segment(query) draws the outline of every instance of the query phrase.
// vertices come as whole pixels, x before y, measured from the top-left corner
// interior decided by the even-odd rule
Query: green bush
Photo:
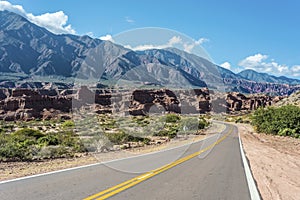
[[[114,144],[123,144],[129,142],[141,142],[145,143],[145,144],[150,142],[151,141],[147,138],[139,137],[130,135],[123,132],[119,132],[115,133],[107,133],[105,134],[108,139]]]
[[[22,129],[21,129],[13,133],[13,135],[19,137],[17,136],[23,137],[21,136],[27,137],[31,137],[37,139],[44,136],[45,135],[38,130],[36,130],[28,128],[24,128]]]
[[[208,125],[209,127],[209,123],[204,117],[200,117],[199,120],[198,129],[203,129],[207,127]]]
[[[283,136],[291,136],[293,134],[294,130],[289,128],[286,128],[279,130],[278,135]]]
[[[165,121],[167,122],[165,123],[175,123],[179,121],[180,120],[180,116],[179,116],[175,114],[167,114],[166,117]]]
[[[9,135],[5,134],[1,134],[0,147],[0,160],[31,160],[38,150],[35,146],[36,140],[34,137],[27,137],[23,135],[15,134],[11,134]]]
[[[299,131],[300,129],[300,108],[296,106],[292,105],[288,105],[277,108],[273,107],[261,108],[257,109],[253,114],[252,117],[252,125],[255,126],[255,127],[258,132],[263,132],[269,134],[279,135],[284,136],[290,136],[298,138],[300,133]]]
[[[75,123],[73,121],[69,120],[68,120],[62,123],[62,125],[63,128],[71,128],[75,126]]]
[[[177,136],[178,129],[176,128],[172,129],[172,128],[170,129],[163,129],[153,135],[155,136],[166,137],[173,138]]]
[[[243,118],[242,117],[238,117],[235,121],[235,123],[243,123]]]
[[[36,159],[49,158],[47,157],[55,158],[73,156],[77,152],[84,152],[85,148],[79,139],[77,135],[70,131],[65,131],[58,133],[51,133],[44,135],[40,131],[24,128],[26,129],[21,129],[11,134],[0,133],[0,161],[4,161],[8,160],[15,161],[21,160],[26,161],[30,161]],[[48,148],[47,153],[43,153]]]
[[[169,131],[165,129],[163,129],[158,132],[153,135],[155,136],[162,136],[160,137],[168,136]]]
[[[49,133],[49,134],[45,136],[38,139],[38,141],[37,141],[40,146],[56,145],[59,145],[60,141],[58,136],[52,133]]]

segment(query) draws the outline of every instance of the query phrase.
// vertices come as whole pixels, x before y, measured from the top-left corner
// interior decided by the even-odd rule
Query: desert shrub
[[[18,134],[9,134],[11,135],[5,134],[1,134],[0,147],[0,160],[31,160],[38,150],[37,146],[36,148],[35,146],[36,142],[36,138],[34,137],[29,137],[24,135]]]
[[[59,145],[60,141],[58,136],[57,135],[53,133],[50,133],[38,139],[37,142],[40,146],[56,145]]]
[[[170,128],[172,129],[165,129],[167,128],[163,129],[154,134],[154,136],[166,137],[173,138],[177,136],[178,129],[173,128],[175,129]]]
[[[238,117],[235,121],[235,123],[243,123],[243,118],[242,117]]]
[[[207,127],[208,125],[209,127],[209,123],[204,117],[200,117],[199,120],[198,129],[203,129]]]
[[[35,157],[39,159],[59,158],[72,157],[74,154],[74,152],[70,149],[63,146],[57,145],[59,146],[45,146],[41,148]]]
[[[178,129],[172,129],[170,130],[169,130],[167,135],[169,138],[173,138],[177,136]]]
[[[73,121],[69,120],[68,120],[64,122],[63,122],[61,126],[64,128],[71,128],[75,126],[75,123]]]
[[[148,138],[143,138],[143,141],[142,142],[147,145],[149,144],[151,140]]]
[[[132,121],[133,121],[138,124],[138,125],[143,127],[149,125],[150,123],[150,121],[149,116],[136,116],[134,117],[133,117]]]
[[[158,132],[153,135],[155,136],[168,136],[168,133],[169,131],[165,129],[163,129]]]
[[[180,116],[175,114],[167,114],[165,120],[166,123],[175,123],[179,121],[180,120]]]
[[[300,108],[296,106],[292,105],[288,105],[277,108],[273,107],[261,108],[258,109],[253,113],[252,118],[252,124],[256,129],[259,132],[264,132],[264,133],[277,135],[286,136],[299,137],[300,131],[299,133],[300,127]]]
[[[193,130],[197,131],[198,129],[198,127],[199,123],[197,118],[193,117],[187,117],[189,118],[184,118],[181,120],[180,129],[185,131],[188,130]]]
[[[21,129],[11,134],[1,133],[0,138],[0,161],[4,161],[8,160],[15,161],[21,160],[26,161],[30,161],[36,159],[47,158],[49,157],[54,158],[71,156],[77,152],[84,152],[85,149],[78,136],[76,136],[73,132],[69,131],[65,131],[58,133],[50,133],[45,135],[39,131],[31,129],[25,128],[26,129]],[[52,147],[51,153],[45,155],[40,151],[47,149],[48,147]],[[49,148],[47,151],[50,152]]]
[[[121,131],[122,132],[111,133],[107,133],[105,134],[108,139],[114,144],[123,144],[129,142],[140,142],[149,143],[148,139],[141,137],[134,136],[129,134],[127,134]]]
[[[278,135],[283,136],[291,136],[293,134],[294,130],[289,128],[286,128],[279,130]]]
[[[38,130],[36,130],[28,128],[24,128],[22,129],[21,129],[13,133],[14,136],[19,137],[17,136],[22,137],[22,136],[26,137],[32,137],[36,139],[37,139],[44,136],[45,135]]]

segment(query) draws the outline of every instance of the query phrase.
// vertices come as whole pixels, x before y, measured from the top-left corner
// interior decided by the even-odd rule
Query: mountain
[[[250,80],[246,78],[242,76],[241,76],[238,74],[236,74],[229,70],[219,66],[217,66],[218,68],[218,70],[220,74],[222,77],[222,78],[226,79],[241,80],[243,79]]]
[[[208,87],[212,89],[224,89],[227,91],[239,91],[245,93],[257,93],[288,94],[296,90],[297,87],[281,84],[299,84],[299,80],[291,79],[284,77],[277,77],[250,71],[246,71],[236,74],[231,71],[216,65],[206,59],[175,48],[158,49],[154,49],[142,51],[133,51],[122,46],[108,41],[104,41],[86,36],[81,36],[66,34],[57,35],[52,33],[47,30],[32,23],[23,17],[14,13],[6,11],[0,11],[0,87],[10,87],[18,81],[22,81],[21,85],[25,87],[27,85],[38,85],[23,82],[36,82],[36,76],[47,77],[63,77],[58,80],[68,77],[73,78],[104,80],[114,83],[117,81],[121,85],[125,82],[162,86],[191,87]]]
[[[281,84],[300,84],[300,80],[288,78],[284,76],[277,77],[272,75],[270,75],[266,73],[260,73],[250,69],[249,69],[242,71],[237,74],[243,78],[253,81],[258,82],[278,83]]]
[[[78,36],[65,34],[61,35],[56,35],[30,22],[26,19],[14,13],[6,11],[0,11],[0,71],[2,72],[23,73],[31,75],[39,75],[46,76],[53,75],[69,77],[70,76],[76,76],[80,67],[90,50],[97,47],[98,54],[103,58],[109,56],[112,58],[130,51],[122,47],[114,44],[108,41],[104,41],[97,39],[90,38],[89,36]],[[83,75],[98,74],[98,69],[86,65],[82,72],[85,71]],[[97,60],[105,60],[100,58]]]
[[[109,41],[104,41],[86,36],[80,36],[64,34],[60,35],[56,35],[30,22],[23,17],[11,12],[3,11],[0,14],[0,72],[11,73],[21,73],[29,75],[76,77],[82,78],[109,79],[127,78],[124,75],[130,71],[131,76],[126,79],[135,78],[134,81],[151,82],[155,81],[160,81],[164,84],[189,84],[197,86],[207,86],[204,82],[200,80],[198,75],[195,76],[197,70],[193,69],[188,62],[179,70],[175,70],[173,65],[169,58],[176,55],[179,59],[181,57],[171,52],[162,50],[160,53],[166,59],[159,59],[157,54],[152,54],[150,52],[135,52],[113,43]],[[136,69],[141,66],[145,68],[147,73]],[[137,72],[143,73],[143,76],[137,74]],[[165,70],[161,70],[163,66]]]

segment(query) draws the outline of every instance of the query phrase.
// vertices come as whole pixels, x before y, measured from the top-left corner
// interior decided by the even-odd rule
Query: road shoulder
[[[236,124],[239,130],[246,156],[248,158],[253,175],[263,199],[271,199],[294,200],[298,199],[300,195],[300,154],[299,156],[300,148],[300,140],[298,139],[255,133],[250,125],[244,124]]]

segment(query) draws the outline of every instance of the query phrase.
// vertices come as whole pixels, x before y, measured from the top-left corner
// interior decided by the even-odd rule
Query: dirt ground
[[[202,133],[206,135],[191,135],[185,138],[180,138],[172,140],[169,142],[158,145],[150,145],[145,147],[133,148],[133,149],[117,151],[105,153],[82,155],[78,155],[78,157],[72,158],[68,158],[45,160],[38,162],[0,162],[0,181],[12,179],[27,176],[49,172],[58,170],[80,166],[102,162],[116,159],[120,158],[124,158],[133,156],[165,149],[174,147],[186,144],[202,139],[204,139],[207,135],[216,133],[223,129],[222,125],[214,125]]]
[[[251,170],[256,181],[259,190],[263,199],[268,200],[300,200],[300,139],[255,133],[250,125],[242,124],[235,124],[238,126],[246,156],[250,162]]]

